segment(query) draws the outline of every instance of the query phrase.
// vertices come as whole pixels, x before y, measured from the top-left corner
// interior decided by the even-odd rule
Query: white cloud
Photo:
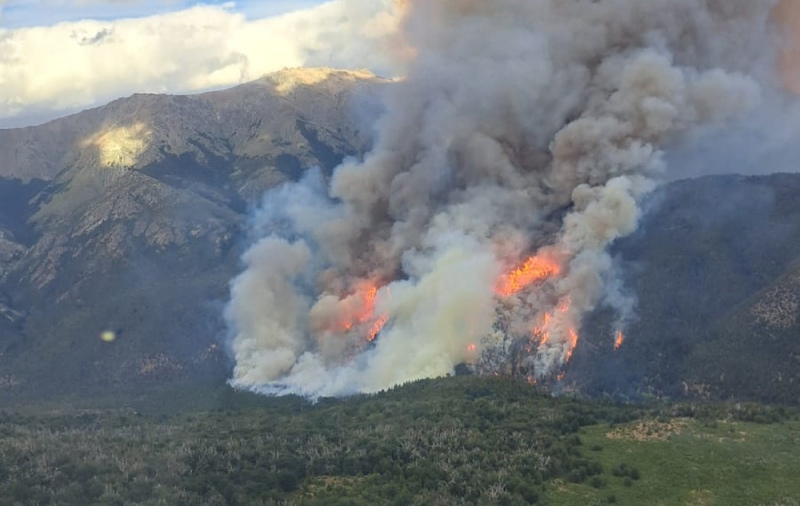
[[[24,124],[34,118],[53,117],[60,113],[94,105],[113,98],[137,92],[184,93],[235,85],[285,67],[320,65],[369,68],[381,72],[387,72],[388,64],[382,43],[394,27],[390,0],[337,0],[316,7],[283,15],[251,20],[228,4],[219,6],[200,6],[155,16],[109,21],[82,21],[59,23],[51,26],[0,30],[0,125]]]

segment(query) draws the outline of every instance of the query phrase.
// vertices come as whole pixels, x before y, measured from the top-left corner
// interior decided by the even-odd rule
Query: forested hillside
[[[800,424],[794,411],[753,405],[681,404],[624,405],[554,396],[520,381],[460,377],[415,382],[381,394],[340,400],[324,399],[315,404],[296,398],[268,398],[229,393],[194,404],[215,407],[212,411],[194,411],[177,402],[160,405],[151,397],[132,410],[0,411],[0,504],[79,506],[108,505],[311,505],[610,504],[788,504],[784,499],[800,497],[800,482],[795,480],[800,458],[794,451],[800,439]]]

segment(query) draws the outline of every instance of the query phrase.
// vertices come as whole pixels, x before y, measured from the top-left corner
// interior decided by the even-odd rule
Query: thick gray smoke
[[[257,226],[263,237],[245,255],[246,270],[234,281],[227,319],[234,335],[234,386],[275,393],[294,392],[314,396],[376,391],[410,380],[446,375],[463,362],[480,371],[515,372],[538,378],[558,373],[570,357],[580,335],[582,316],[602,302],[618,310],[620,327],[633,308],[614,280],[608,244],[636,230],[640,201],[669,171],[663,154],[699,133],[729,125],[758,105],[771,68],[768,58],[771,0],[420,0],[408,2],[402,37],[414,57],[403,80],[390,86],[375,148],[361,161],[350,161],[337,169],[328,187],[318,174],[268,195]]]

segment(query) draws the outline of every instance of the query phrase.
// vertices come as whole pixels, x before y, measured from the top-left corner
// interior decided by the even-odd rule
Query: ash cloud
[[[261,237],[245,256],[245,270],[233,283],[227,315],[236,363],[232,385],[272,393],[292,392],[312,396],[378,391],[409,380],[446,375],[463,362],[479,371],[523,374],[536,379],[559,374],[575,349],[584,315],[602,302],[618,311],[621,326],[632,313],[632,301],[616,281],[607,246],[637,229],[641,200],[673,170],[664,154],[736,123],[760,105],[771,88],[772,0],[539,1],[507,0],[435,0],[403,2],[402,54],[411,55],[405,78],[389,87],[374,149],[361,160],[349,160],[335,171],[328,188],[317,176],[276,191],[289,195],[286,206],[266,205],[257,218]],[[507,279],[533,255],[532,266],[556,264],[557,268],[526,274],[528,281],[512,293],[497,293],[498,279]]]

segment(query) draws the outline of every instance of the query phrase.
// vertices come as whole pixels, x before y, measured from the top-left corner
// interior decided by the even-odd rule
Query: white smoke
[[[349,161],[336,170],[328,190],[318,175],[267,196],[259,228],[266,236],[245,255],[246,270],[234,281],[227,316],[234,338],[234,386],[272,392],[295,392],[313,396],[375,391],[418,378],[446,375],[464,361],[481,370],[515,371],[541,378],[559,371],[574,351],[583,316],[602,300],[614,305],[624,320],[632,301],[620,295],[618,283],[607,283],[613,272],[607,246],[635,230],[640,215],[638,202],[669,172],[663,153],[702,131],[728,125],[758,105],[768,76],[769,14],[773,0],[622,0],[578,1],[548,0],[430,0],[408,2],[402,37],[414,58],[404,79],[390,88],[375,147],[362,161]],[[535,253],[557,267],[516,293],[497,293],[498,280]]]

